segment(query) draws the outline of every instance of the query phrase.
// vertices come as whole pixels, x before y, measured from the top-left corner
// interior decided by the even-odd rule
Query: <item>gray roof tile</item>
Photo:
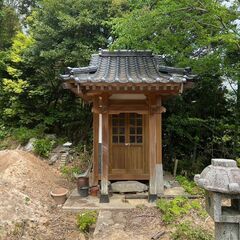
[[[73,68],[68,68],[70,74],[62,75],[61,76],[63,80],[74,80],[79,83],[92,83],[96,82],[103,83],[129,83],[127,82],[136,83],[167,83],[172,82],[177,83],[186,81],[194,78],[194,75],[191,75],[191,68],[176,68],[160,65],[161,63],[159,56],[153,55],[151,51],[138,51],[122,50],[114,51],[102,50],[97,54],[93,54],[91,60],[89,66],[85,67]]]

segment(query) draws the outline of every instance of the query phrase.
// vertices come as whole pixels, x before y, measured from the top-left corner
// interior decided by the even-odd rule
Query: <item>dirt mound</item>
[[[35,236],[40,236],[36,239],[48,239],[42,236],[48,232],[49,219],[57,217],[61,220],[61,216],[65,216],[56,207],[54,200],[50,196],[50,191],[56,187],[67,187],[68,183],[62,178],[57,170],[51,167],[45,162],[30,153],[18,150],[6,150],[4,151],[0,151],[0,227],[0,239],[35,239]],[[54,232],[52,232],[47,235],[52,239],[61,239],[54,236]]]
[[[39,159],[32,154],[27,152],[15,150],[6,150],[4,151],[0,151],[0,173],[1,183],[4,187],[9,189],[13,188],[16,190],[22,191],[25,194],[29,195],[30,198],[35,198],[39,200],[45,200],[50,198],[48,194],[50,190],[58,185],[57,183],[60,178],[59,172],[51,168],[44,162]]]

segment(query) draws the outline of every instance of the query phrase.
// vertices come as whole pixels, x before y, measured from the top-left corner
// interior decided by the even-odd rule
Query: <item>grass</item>
[[[177,225],[176,228],[175,232],[171,236],[173,240],[214,240],[213,235],[206,230],[202,228],[199,226],[194,226],[189,222],[187,221]]]
[[[157,207],[160,211],[162,215],[162,220],[165,224],[170,226],[171,228],[175,229],[171,235],[171,239],[176,240],[214,240],[211,234],[203,228],[199,226],[194,225],[190,222],[184,220],[190,218],[194,220],[195,217],[199,218],[204,220],[208,215],[201,203],[198,199],[191,200],[186,197],[177,197],[171,200],[163,199],[159,199],[157,202]]]
[[[177,197],[171,200],[161,199],[157,201],[157,208],[161,211],[162,215],[162,220],[164,223],[169,224],[188,214],[193,210],[197,213],[199,217],[203,218],[207,216],[206,212],[200,203],[199,200],[189,200],[188,198],[184,197]]]

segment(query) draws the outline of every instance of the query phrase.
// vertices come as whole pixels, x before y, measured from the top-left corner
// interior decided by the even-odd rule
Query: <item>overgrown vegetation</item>
[[[191,210],[195,210],[200,217],[203,217],[207,215],[206,212],[201,205],[199,201],[200,200],[189,200],[188,198],[184,197],[177,197],[172,200],[160,199],[157,203],[157,208],[161,211],[162,215],[162,219],[164,223],[169,224],[175,221],[185,215],[190,213]]]
[[[13,129],[12,129],[11,133],[12,137],[22,145],[28,144],[26,143],[32,138],[42,138],[44,135],[44,127],[39,125],[40,126],[35,127],[34,129],[30,129],[25,127],[21,127]]]
[[[204,190],[198,187],[195,183],[195,182],[190,180],[183,176],[179,176],[181,175],[177,176],[176,175],[176,179],[185,190],[188,193],[192,195],[202,195],[204,194]]]
[[[77,216],[77,225],[80,231],[85,232],[83,233],[89,232],[90,227],[94,224],[96,223],[97,217],[97,212],[95,211],[85,211],[87,212],[79,213]]]
[[[64,177],[66,177],[69,181],[73,181],[77,175],[84,173],[89,167],[90,165],[92,156],[91,155],[91,151],[86,149],[84,145],[84,148],[81,144],[79,147],[79,145],[75,147],[75,153],[73,157],[73,160],[66,166],[61,167],[61,169],[60,170]]]
[[[214,239],[210,233],[200,226],[196,226],[189,222],[189,218],[196,216],[201,219],[205,219],[208,215],[207,213],[198,199],[192,200],[185,197],[177,197],[171,200],[163,199],[158,200],[157,204],[157,208],[159,209],[162,214],[162,221],[166,224],[172,226],[174,229],[171,236],[173,240],[207,240]],[[186,216],[188,217],[186,221]]]
[[[45,158],[49,157],[49,155],[54,146],[56,142],[55,141],[48,138],[44,138],[40,139],[35,139],[37,140],[33,143],[34,151],[34,152],[40,156]]]
[[[176,230],[172,235],[172,239],[175,240],[212,240],[214,239],[212,234],[208,233],[210,232],[198,226],[192,226],[194,225],[187,221],[176,225]]]

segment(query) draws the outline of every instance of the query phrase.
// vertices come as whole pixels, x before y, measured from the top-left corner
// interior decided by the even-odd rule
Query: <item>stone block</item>
[[[125,193],[134,192],[143,192],[148,190],[148,186],[145,184],[141,183],[137,181],[119,181],[111,184],[112,191],[115,192]]]

